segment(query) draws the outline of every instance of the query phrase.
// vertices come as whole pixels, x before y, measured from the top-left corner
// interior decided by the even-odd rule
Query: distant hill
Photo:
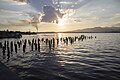
[[[120,33],[120,27],[96,27],[92,28],[81,29],[70,31],[67,32],[84,32],[97,33]]]
[[[120,27],[120,23],[117,23],[112,26]]]

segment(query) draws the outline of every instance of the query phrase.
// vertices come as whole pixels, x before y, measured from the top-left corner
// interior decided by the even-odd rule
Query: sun
[[[59,21],[58,24],[60,26],[64,26],[65,24],[65,18],[59,18],[58,21]]]

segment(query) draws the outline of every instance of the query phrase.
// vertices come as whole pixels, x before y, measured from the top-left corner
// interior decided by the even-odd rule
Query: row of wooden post
[[[26,40],[21,40],[16,42],[10,41],[12,42],[6,41],[4,42],[2,46],[3,59],[4,58],[5,58],[6,53],[5,55],[6,51],[7,51],[7,57],[9,60],[11,53],[12,55],[13,51],[16,53],[18,53],[18,49],[22,47],[23,53],[27,52],[26,51],[27,46],[27,42],[31,48],[31,51],[36,50],[39,52],[40,52],[40,43],[43,42],[47,45],[48,45],[50,51],[52,48],[52,47],[55,48],[55,44],[56,42],[58,46],[59,42],[62,42],[67,45],[70,44],[68,43],[72,44],[77,41],[81,41],[80,40],[82,41],[86,39],[89,39],[96,38],[96,35],[95,37],[91,36],[80,35],[82,36],[68,37],[63,38],[57,39],[59,38],[55,39],[55,38],[50,39],[46,38],[47,39],[43,38],[40,40],[38,37],[38,40],[34,39],[32,39],[32,41],[25,39]]]

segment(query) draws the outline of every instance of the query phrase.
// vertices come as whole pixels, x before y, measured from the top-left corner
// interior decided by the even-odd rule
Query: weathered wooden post
[[[53,37],[53,48],[55,48],[55,39]]]
[[[10,50],[8,46],[7,48],[7,57],[8,61],[10,57]]]
[[[57,46],[59,43],[59,39],[57,37]]]
[[[34,43],[32,42],[31,50],[33,51],[33,47]]]
[[[15,52],[17,53],[17,44],[14,44],[15,48]]]
[[[23,50],[24,54],[25,52],[26,47],[25,49],[25,43],[23,46]]]
[[[49,50],[51,50],[51,40],[49,40]]]
[[[45,41],[47,47],[48,41],[48,37]]]
[[[38,52],[40,52],[40,42],[38,42]]]
[[[12,41],[10,42],[11,54],[13,51],[13,42]]]
[[[37,50],[37,43],[35,43],[35,50]]]
[[[3,45],[2,50],[3,54],[3,58],[5,58],[5,51],[6,53],[5,48]]]
[[[6,49],[6,42],[5,40],[4,45],[5,51]]]

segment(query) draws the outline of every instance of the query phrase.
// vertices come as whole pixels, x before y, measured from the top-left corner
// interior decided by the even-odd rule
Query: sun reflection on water
[[[58,45],[61,45],[60,38],[62,38],[62,33],[58,33],[58,37],[59,41]]]

